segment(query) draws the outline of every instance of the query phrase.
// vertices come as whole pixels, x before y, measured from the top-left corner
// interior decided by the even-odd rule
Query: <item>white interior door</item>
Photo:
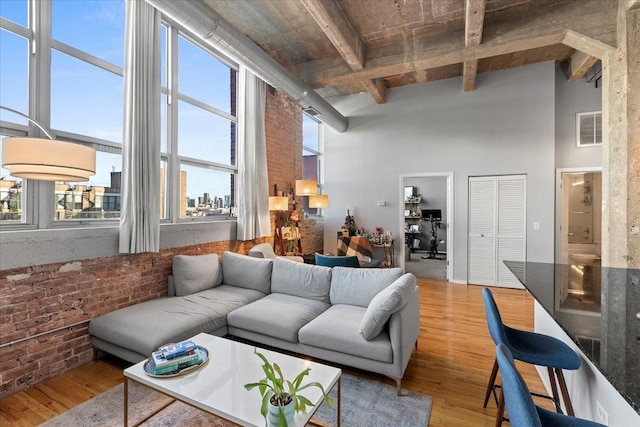
[[[505,176],[497,178],[497,207],[498,211],[497,220],[497,286],[523,288],[522,284],[506,266],[503,261],[507,260],[514,261],[525,261],[526,251],[526,176]]]
[[[486,285],[494,285],[496,281],[496,273],[495,269],[496,259],[496,244],[495,233],[496,211],[496,181],[494,177],[474,177],[469,179],[469,217],[468,248],[468,282],[473,284]]]
[[[504,176],[470,177],[469,182],[469,223],[468,246],[468,283],[492,286],[514,287],[521,288],[521,284],[504,264],[503,260],[525,261],[526,255],[526,176],[522,175]]]

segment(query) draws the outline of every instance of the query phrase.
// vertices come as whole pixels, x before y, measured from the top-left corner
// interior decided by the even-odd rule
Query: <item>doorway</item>
[[[453,276],[450,266],[453,266],[453,199],[452,192],[453,172],[441,173],[403,174],[400,177],[400,229],[403,234],[399,242],[400,250],[400,266],[406,272],[412,273],[421,278],[443,281],[450,281]]]
[[[599,307],[600,299],[599,281],[592,278],[595,269],[601,265],[602,191],[602,175],[600,166],[595,168],[565,169],[558,169],[556,175],[556,244],[555,262],[570,266],[561,270],[567,273],[561,279],[558,298],[562,306],[571,307],[580,307],[584,310],[595,310]]]

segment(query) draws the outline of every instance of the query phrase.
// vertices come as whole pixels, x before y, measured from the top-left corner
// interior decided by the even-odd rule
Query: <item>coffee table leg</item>
[[[337,387],[337,427],[340,427],[341,419],[341,377],[338,378]]]
[[[124,427],[128,427],[128,379],[126,376],[124,379],[124,408]]]

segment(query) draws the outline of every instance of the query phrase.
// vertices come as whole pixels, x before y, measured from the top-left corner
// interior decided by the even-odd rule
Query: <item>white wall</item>
[[[560,67],[556,67],[555,77],[556,85],[556,104],[555,111],[556,129],[555,134],[556,142],[556,168],[594,167],[602,165],[602,153],[601,146],[589,147],[576,147],[576,113],[583,112],[598,111],[602,110],[602,97],[601,80],[600,86],[596,88],[594,82],[588,82],[584,79],[572,82],[568,81],[565,75]]]
[[[454,171],[454,201],[453,212],[454,250],[453,281],[467,283],[467,193],[469,175],[528,174],[528,236],[527,255],[529,261],[553,262],[554,180],[554,93],[555,65],[550,62],[478,75],[475,92],[464,93],[459,78],[389,90],[387,104],[377,105],[368,93],[335,99],[333,103],[339,111],[350,118],[350,130],[341,134],[325,128],[325,192],[330,198],[330,206],[325,212],[325,252],[336,252],[336,232],[343,224],[347,206],[355,217],[356,226],[372,229],[378,226],[391,230],[398,246],[402,243],[398,226],[400,174]],[[532,230],[532,222],[541,222],[540,230]],[[376,205],[381,199],[388,203],[384,208]]]

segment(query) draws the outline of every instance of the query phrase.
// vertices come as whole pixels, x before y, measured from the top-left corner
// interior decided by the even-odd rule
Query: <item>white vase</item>
[[[267,421],[267,427],[278,427],[280,419],[280,407],[273,405],[269,402],[268,406]],[[293,400],[284,406],[283,410],[286,421],[286,425],[289,426],[293,425],[294,413],[294,404]]]

